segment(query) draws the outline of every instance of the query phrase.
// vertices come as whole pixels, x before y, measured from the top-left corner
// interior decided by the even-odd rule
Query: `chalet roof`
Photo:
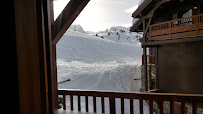
[[[148,5],[151,5],[149,4],[153,2],[151,1],[157,1],[155,0],[141,0],[140,4],[139,2],[139,7],[133,12],[132,17],[135,18],[140,18],[141,14],[140,16],[141,11],[145,9]]]
[[[139,7],[133,12],[132,17],[135,18],[137,19],[135,20],[139,20],[134,23],[133,24],[133,25],[130,30],[130,31],[135,32],[133,31],[137,32],[141,32],[142,26],[141,27],[143,20],[144,20],[148,18],[151,18],[156,10],[157,9],[164,3],[171,1],[172,0],[143,0]],[[135,30],[139,27],[140,30]]]

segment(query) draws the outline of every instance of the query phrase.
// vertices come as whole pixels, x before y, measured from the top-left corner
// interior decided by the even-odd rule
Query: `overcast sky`
[[[137,8],[140,1],[141,0],[90,0],[90,1],[87,5],[74,22],[73,24],[78,24],[82,26],[85,31],[92,31],[96,32],[106,30],[104,29],[108,29],[112,26],[124,26],[128,27],[132,25],[132,18],[131,16],[134,10]],[[68,2],[70,0],[56,0],[58,1],[54,1],[54,13],[55,19],[63,9]]]

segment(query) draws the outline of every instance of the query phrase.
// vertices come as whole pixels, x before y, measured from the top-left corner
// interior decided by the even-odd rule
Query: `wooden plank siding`
[[[203,82],[202,84],[203,78],[203,55],[202,51],[203,47],[203,41],[196,41],[192,42],[184,42],[180,43],[166,44],[160,45],[160,47],[158,47],[158,65],[157,65],[159,77],[159,85],[160,91],[165,92],[186,93],[203,93]]]

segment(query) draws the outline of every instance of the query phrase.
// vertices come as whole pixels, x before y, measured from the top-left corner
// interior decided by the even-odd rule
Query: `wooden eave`
[[[142,15],[141,19],[133,25],[130,29],[131,32],[141,32],[142,26],[141,27],[143,20],[150,18],[152,18],[154,14],[154,13],[161,5],[170,1],[172,0],[162,0],[158,1],[152,0],[147,0],[141,5],[140,6],[132,15],[132,17],[137,18],[139,18],[140,15]],[[144,10],[145,14],[143,16],[143,13],[141,13],[144,9],[145,11]]]
[[[143,20],[144,20],[153,16],[154,15],[150,14],[145,16],[144,16],[139,20],[136,22],[137,23],[133,25],[130,29],[131,32],[142,32],[141,28],[142,30],[142,25],[141,27]],[[137,30],[136,31],[136,29],[137,29]]]
[[[135,18],[140,18],[140,15],[143,10],[151,3],[153,3],[151,2],[156,0],[146,0],[133,12],[132,17]]]

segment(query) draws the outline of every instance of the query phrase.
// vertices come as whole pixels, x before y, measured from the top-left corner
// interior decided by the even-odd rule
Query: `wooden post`
[[[78,110],[80,113],[81,109],[81,101],[80,97],[82,96],[78,95]]]
[[[144,63],[144,70],[145,84],[145,91],[148,91],[148,83],[147,70],[147,53],[146,46],[144,46],[143,49]]]
[[[134,110],[133,99],[130,99],[130,114],[134,114]]]
[[[93,111],[95,114],[97,110],[95,109],[97,109],[96,104],[96,96],[93,96]]]
[[[73,110],[73,95],[70,95],[70,108],[72,112]]]
[[[143,100],[141,99],[139,99],[140,109],[140,114],[143,114]]]
[[[170,114],[174,114],[174,100],[171,100],[170,103]]]
[[[160,110],[160,114],[164,114],[163,105],[163,101],[160,101],[159,104]]]
[[[105,113],[105,108],[104,97],[101,97],[102,109],[102,113]]]
[[[124,111],[124,98],[121,98],[121,114],[122,114],[126,113]]]
[[[158,68],[158,47],[156,47],[156,53],[155,58],[156,60],[155,61],[156,75],[156,89],[159,89],[159,81]]]
[[[115,98],[113,97],[109,97],[110,110],[110,114],[115,114],[116,113],[115,108]]]
[[[63,109],[66,110],[66,95],[63,95]]]
[[[86,112],[89,112],[89,108],[88,101],[88,96],[85,96],[86,109]]]

